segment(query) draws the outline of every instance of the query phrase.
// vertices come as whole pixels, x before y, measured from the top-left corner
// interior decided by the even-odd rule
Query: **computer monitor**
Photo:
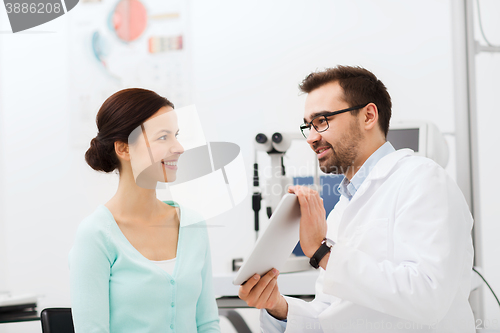
[[[416,155],[424,156],[432,159],[444,168],[447,164],[449,155],[448,146],[444,137],[437,127],[437,126],[430,122],[408,121],[399,121],[391,124],[387,137],[387,141],[391,142],[396,150],[404,148],[412,149]]]
[[[387,140],[391,142],[395,149],[398,150],[404,148],[411,148],[414,152],[419,153],[419,140],[420,128],[408,128],[406,129],[393,129],[388,132]]]

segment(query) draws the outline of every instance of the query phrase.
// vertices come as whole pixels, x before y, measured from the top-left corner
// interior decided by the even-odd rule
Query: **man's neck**
[[[361,168],[363,165],[373,153],[377,151],[386,141],[382,142],[378,141],[380,142],[378,142],[366,147],[364,150],[358,157],[354,162],[348,169],[348,170],[344,175],[350,182],[352,179]]]

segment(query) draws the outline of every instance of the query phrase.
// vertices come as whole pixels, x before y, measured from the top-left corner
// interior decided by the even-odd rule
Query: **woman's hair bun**
[[[96,171],[111,172],[117,168],[119,162],[117,161],[116,156],[113,152],[114,148],[114,142],[109,146],[102,143],[98,137],[96,137],[91,140],[89,149],[85,152],[85,159],[88,165]]]

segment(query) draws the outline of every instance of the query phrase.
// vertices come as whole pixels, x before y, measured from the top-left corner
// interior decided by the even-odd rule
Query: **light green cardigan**
[[[205,222],[191,223],[199,220],[192,212],[181,208],[181,215],[175,268],[172,276],[142,255],[130,243],[120,230],[111,213],[105,206],[101,205],[79,225],[75,242],[69,256],[71,296],[73,320],[76,333],[143,333],[177,332],[181,333],[200,332],[220,332],[218,312],[213,290],[210,252],[207,231]],[[174,202],[165,202],[170,205],[176,207]]]

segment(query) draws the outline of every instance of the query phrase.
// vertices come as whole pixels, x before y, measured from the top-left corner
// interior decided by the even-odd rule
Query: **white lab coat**
[[[286,296],[288,304],[288,315],[286,330],[263,309],[261,313],[261,328],[263,332],[394,332],[401,331],[470,333],[475,332],[474,319],[468,300],[470,290],[473,255],[471,232],[473,221],[464,197],[456,184],[441,167],[430,159],[414,156],[411,150],[403,149],[387,155],[378,162],[350,201],[343,196],[328,217],[328,237],[335,241],[326,269],[322,270],[316,283],[316,297],[311,303]]]

